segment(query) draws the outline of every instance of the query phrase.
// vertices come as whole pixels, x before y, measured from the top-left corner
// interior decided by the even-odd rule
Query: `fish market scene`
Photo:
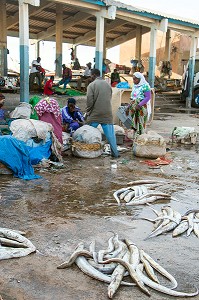
[[[199,93],[199,23],[198,18],[199,4],[197,0],[188,1],[118,0],[2,0],[0,13],[2,26],[0,45],[0,300],[139,300],[199,299]]]

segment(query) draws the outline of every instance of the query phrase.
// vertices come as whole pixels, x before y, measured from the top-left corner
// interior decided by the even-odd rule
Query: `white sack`
[[[16,118],[25,119],[30,119],[31,111],[32,111],[32,107],[29,103],[23,102],[21,103],[11,112],[9,116],[11,117],[9,118],[14,118],[18,119]]]
[[[133,145],[133,154],[136,156],[140,157],[153,158],[157,158],[165,155],[166,153],[166,143],[163,137],[155,132],[153,131],[148,131],[148,133],[145,133],[137,137]]]
[[[74,132],[72,136],[75,142],[76,141],[83,142],[87,144],[100,143],[101,145],[102,137],[101,133],[98,129],[88,125],[85,125],[79,128]]]
[[[37,137],[45,141],[48,135],[48,132],[52,132],[53,130],[53,128],[51,124],[46,122],[31,119],[31,120],[22,119],[18,119],[11,122],[10,129],[12,132],[14,137],[22,141],[27,142],[30,138]]]

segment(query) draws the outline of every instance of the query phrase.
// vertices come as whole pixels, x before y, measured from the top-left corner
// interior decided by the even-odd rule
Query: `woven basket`
[[[80,142],[76,142],[74,140],[72,143],[72,151],[75,150],[90,151],[97,151],[101,149],[102,147],[102,145],[98,143],[90,144]]]

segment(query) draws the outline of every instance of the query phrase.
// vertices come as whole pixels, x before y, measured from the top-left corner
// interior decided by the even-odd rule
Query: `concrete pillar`
[[[1,22],[0,39],[0,75],[5,76],[7,75],[7,34],[6,17],[6,0],[1,0],[0,18]]]
[[[107,21],[108,20],[104,19],[104,37],[103,52],[103,58],[106,59],[107,52],[106,45],[106,41],[107,27]]]
[[[62,73],[62,50],[63,32],[63,5],[61,4],[56,4],[56,76],[61,77]]]
[[[102,76],[102,70],[103,56],[104,38],[104,17],[99,13],[97,13],[96,16],[96,46],[95,63],[95,68],[99,69]]]
[[[78,58],[77,55],[77,46],[75,46],[74,49],[74,57],[77,58]]]
[[[142,28],[141,26],[137,26],[136,31],[136,37],[135,52],[135,59],[140,60],[141,60],[141,51],[142,35]]]
[[[194,77],[194,73],[195,61],[196,53],[198,38],[194,36],[192,36],[191,41],[190,55],[189,60],[189,65],[188,70],[189,74],[188,77],[189,83],[188,83],[190,87],[189,94],[189,95],[186,99],[186,106],[187,108],[191,108],[191,104],[193,95],[193,87],[194,87],[193,83]]]
[[[171,33],[169,28],[166,33],[165,49],[164,58],[165,61],[170,61],[170,50],[171,42],[170,44],[171,38]]]
[[[23,0],[19,0],[19,27],[20,47],[20,102],[29,102],[29,23],[28,8],[28,4],[24,3]]]
[[[40,57],[40,41],[38,41],[35,43],[36,49],[36,58],[39,57]]]
[[[156,52],[157,34],[157,28],[154,26],[151,27],[150,42],[150,49],[149,66],[149,75],[148,80],[151,87],[152,88],[154,88],[155,75],[156,57]]]

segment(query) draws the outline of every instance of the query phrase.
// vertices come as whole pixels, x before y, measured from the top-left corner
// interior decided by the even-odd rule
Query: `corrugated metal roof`
[[[157,11],[146,8],[137,7],[130,5],[125,4],[119,1],[111,0],[101,0],[108,6],[109,6],[113,5],[119,8],[125,9],[130,11],[142,13],[148,13],[154,15],[161,16],[159,17],[171,19],[183,22],[191,23],[192,24],[199,25],[199,21],[197,20],[187,18],[183,18],[179,16],[174,15],[165,13],[161,11]]]
[[[63,19],[63,41],[67,43],[90,45],[95,46],[96,32],[96,18],[93,9],[95,3],[96,8],[109,6],[110,5],[116,5],[120,13],[120,15],[114,20],[110,19],[106,19],[106,27],[107,33],[106,37],[107,47],[112,47],[117,44],[117,40],[119,43],[133,39],[136,35],[136,30],[137,26],[142,26],[142,34],[150,31],[150,26],[148,26],[157,20],[161,20],[163,18],[168,18],[169,16],[162,13],[154,12],[129,5],[113,0],[81,0],[82,6],[73,5],[76,1],[72,1],[66,4],[62,3]],[[52,0],[50,1],[40,0],[40,6],[38,7],[29,6],[29,28],[30,38],[41,40],[55,40],[56,30],[56,4],[59,3]],[[19,29],[19,20],[18,16],[19,8],[19,4],[18,0],[6,0],[7,31],[9,35],[16,36]],[[175,24],[181,24],[181,27],[188,25],[179,18],[174,20],[170,17],[169,22],[173,22],[174,26],[171,27],[175,28]],[[123,12],[127,12],[131,15],[132,11],[132,20],[127,18],[123,17]],[[190,22],[188,30],[193,27],[199,29],[199,25],[195,25]],[[151,23],[144,22],[138,23],[143,18],[151,21]],[[89,9],[89,5],[91,5],[91,9]]]

